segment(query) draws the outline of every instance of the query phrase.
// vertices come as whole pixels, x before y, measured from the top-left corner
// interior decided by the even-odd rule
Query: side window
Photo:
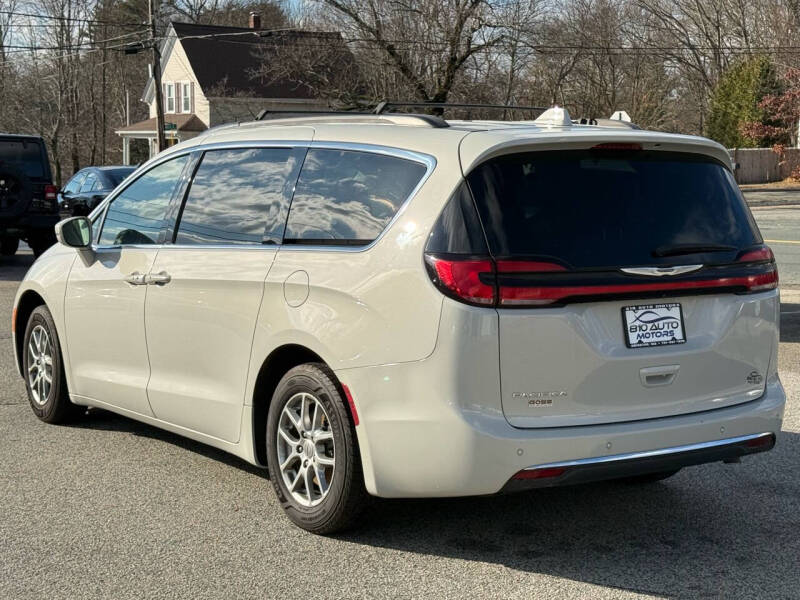
[[[80,191],[81,193],[85,193],[91,191],[93,187],[97,180],[97,176],[93,173],[89,173],[81,186]]]
[[[297,152],[286,148],[254,148],[250,149],[215,150],[206,152],[193,178],[177,227],[175,244],[261,244],[265,238],[280,242],[286,218],[291,190],[299,162]]]
[[[339,245],[364,245],[378,237],[425,174],[427,168],[419,162],[368,152],[320,149],[311,149],[308,153],[298,180],[287,223],[284,243]]]
[[[161,164],[148,171],[130,184],[113,200],[106,211],[106,215],[99,241],[99,245],[148,244],[157,244],[159,234],[164,224],[164,218],[172,195],[179,182],[181,174],[189,158],[187,154]]]
[[[105,189],[103,182],[98,178],[97,178],[95,182],[90,191],[101,191]]]
[[[172,83],[164,83],[164,96],[165,112],[170,113],[175,113],[175,85]]]
[[[186,113],[191,113],[191,82],[183,82],[181,85],[182,94],[181,92],[181,112]]]
[[[85,177],[87,173],[80,171],[72,177],[64,188],[64,192],[73,194],[78,192]]]

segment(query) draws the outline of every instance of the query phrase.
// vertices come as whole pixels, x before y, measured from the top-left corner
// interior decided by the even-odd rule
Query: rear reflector
[[[358,426],[360,422],[357,410],[351,393],[347,385],[342,384],[343,391],[344,391],[353,420],[354,426]]]
[[[751,448],[755,448],[770,447],[774,446],[775,442],[775,434],[770,434],[751,439],[747,441],[746,445]]]
[[[553,478],[561,476],[566,471],[566,467],[552,467],[550,468],[528,469],[520,471],[513,476],[513,479],[522,480],[536,479]]]

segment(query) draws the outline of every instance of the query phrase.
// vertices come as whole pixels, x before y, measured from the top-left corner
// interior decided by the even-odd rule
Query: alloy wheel
[[[334,475],[335,463],[334,437],[327,412],[321,402],[313,394],[302,392],[294,395],[288,400],[282,411],[278,422],[277,451],[280,473],[288,490],[296,502],[306,507],[312,507],[320,503],[327,496]]]
[[[53,365],[52,344],[47,330],[41,325],[36,325],[31,332],[27,352],[28,379],[34,404],[42,407],[47,401],[52,387]]]

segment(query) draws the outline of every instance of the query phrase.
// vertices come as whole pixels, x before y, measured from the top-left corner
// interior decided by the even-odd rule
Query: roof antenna
[[[632,120],[628,113],[623,110],[618,110],[613,113],[610,117],[611,120],[617,120],[630,123]]]
[[[534,120],[534,124],[545,127],[570,127],[572,123],[569,113],[566,109],[556,105],[546,110],[538,117]]]

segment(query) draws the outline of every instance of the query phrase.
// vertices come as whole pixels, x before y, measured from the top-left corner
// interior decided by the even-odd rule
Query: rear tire
[[[0,239],[0,255],[9,257],[15,255],[18,249],[19,243],[19,239],[15,237],[4,237]]]
[[[29,319],[24,333],[22,349],[23,371],[30,404],[33,411],[40,420],[53,424],[65,422],[72,416],[78,413],[80,409],[69,400],[59,341],[54,321],[50,312],[44,304],[34,309]]]
[[[648,484],[658,482],[668,478],[678,473],[682,469],[675,469],[673,470],[665,471],[653,473],[649,473],[622,478],[615,480],[621,483],[635,485]]]
[[[310,363],[295,367],[286,373],[277,386],[268,411],[266,435],[268,466],[271,480],[278,498],[288,517],[299,527],[315,534],[331,534],[351,526],[366,505],[368,498],[365,488],[355,432],[341,389],[332,371],[324,364]]]

